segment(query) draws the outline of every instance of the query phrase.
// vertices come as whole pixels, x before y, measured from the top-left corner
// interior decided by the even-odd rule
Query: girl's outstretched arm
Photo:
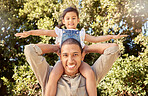
[[[35,30],[25,31],[21,33],[16,33],[15,35],[16,37],[25,38],[31,35],[38,36],[44,35],[53,37],[57,37],[56,32],[55,34],[55,30],[48,30],[38,29],[40,30]]]
[[[111,35],[101,36],[97,36],[97,37],[86,34],[85,37],[85,41],[92,42],[93,43],[97,43],[107,41],[111,39],[118,39],[123,37],[127,37],[129,35],[120,35],[120,33],[117,35]]]

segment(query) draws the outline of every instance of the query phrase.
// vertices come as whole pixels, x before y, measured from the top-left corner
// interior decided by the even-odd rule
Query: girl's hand
[[[129,35],[120,35],[122,33],[117,34],[119,35],[111,35],[113,36],[113,39],[118,39],[123,37],[127,37]]]
[[[16,33],[15,36],[21,38],[25,38],[29,36],[30,34],[29,30],[28,32],[26,31],[22,32],[24,33]]]

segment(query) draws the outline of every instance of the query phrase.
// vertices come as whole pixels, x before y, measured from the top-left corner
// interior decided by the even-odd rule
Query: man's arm
[[[89,45],[85,45],[84,50],[83,48],[84,53],[87,53],[85,54],[90,53],[96,53],[103,54],[105,49],[110,48],[108,47],[119,46],[117,44],[113,43],[107,43],[105,44],[94,44],[87,46]]]
[[[57,44],[53,45],[49,44],[34,44],[37,46],[42,50],[42,54],[49,53],[55,53],[53,52],[58,53],[59,49],[60,51],[60,46]]]
[[[44,58],[41,54],[53,52],[57,51],[54,49],[58,48],[57,49],[59,48],[55,47],[55,45],[43,44],[29,44],[31,45],[26,45],[24,51],[24,53],[26,57],[27,61],[30,65],[32,69],[35,74],[35,75],[39,82],[42,88],[43,93],[44,95],[45,91],[46,84],[48,81],[49,75],[52,69],[51,65],[50,67],[49,65],[46,61],[45,56]]]
[[[119,58],[119,54],[120,54],[118,45],[113,43],[108,43],[110,44],[96,44],[88,46],[89,47],[84,50],[88,52],[85,53],[98,53],[102,54],[96,61],[93,65],[92,68],[96,76],[97,84],[99,83],[104,76],[108,73],[116,59],[117,59],[118,56]]]

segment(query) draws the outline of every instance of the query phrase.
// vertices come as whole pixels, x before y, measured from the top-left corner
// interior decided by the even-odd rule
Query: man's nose
[[[68,59],[68,63],[73,63],[73,59],[72,56],[69,56]]]

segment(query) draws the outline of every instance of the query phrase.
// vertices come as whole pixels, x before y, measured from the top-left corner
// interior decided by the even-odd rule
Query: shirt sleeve
[[[55,27],[55,32],[57,35],[56,39],[55,44],[61,44],[62,33],[62,29],[61,29],[57,27]]]
[[[83,27],[80,32],[80,37],[82,48],[84,48],[85,44],[84,45],[85,35],[85,29]]]
[[[27,61],[31,67],[31,68],[33,71],[42,88],[44,88],[46,84],[48,81],[47,82],[50,73],[52,69],[52,66],[49,66],[49,65],[46,61],[45,57],[42,56],[41,53],[42,55],[42,50],[37,46],[33,44],[29,44],[31,45],[26,45],[24,51],[24,53],[26,57]]]
[[[118,58],[120,54],[119,47],[117,46],[113,46],[115,47],[112,47],[105,49],[103,54],[99,57],[93,65],[92,68],[95,74],[97,83],[98,84],[109,71],[111,68],[116,59]]]
[[[60,29],[57,27],[55,27],[55,32],[59,37],[60,33]]]

